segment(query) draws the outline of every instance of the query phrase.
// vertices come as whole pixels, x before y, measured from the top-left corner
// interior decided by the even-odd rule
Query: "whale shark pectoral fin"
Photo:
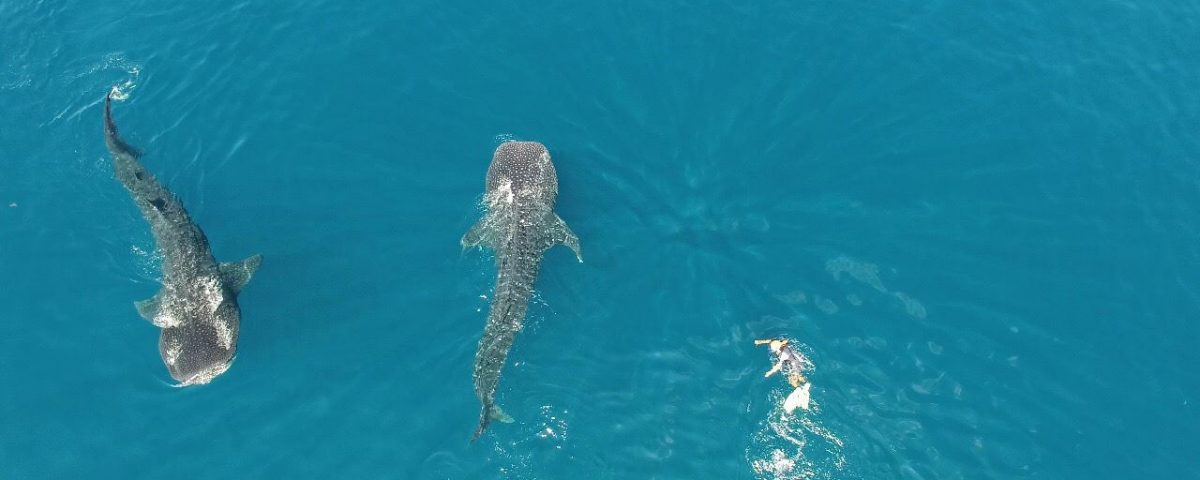
[[[463,250],[479,246],[485,246],[494,248],[488,218],[486,215],[475,223],[469,231],[464,235],[460,241]]]
[[[134,302],[136,308],[140,315],[147,320],[153,322],[160,308],[159,295],[156,295],[147,299]]]
[[[222,280],[234,293],[239,293],[252,277],[261,264],[262,260],[262,255],[255,255],[238,262],[222,262],[219,267]]]
[[[575,254],[579,262],[583,263],[578,237],[557,214],[549,213],[550,218],[548,223],[550,224],[548,235],[546,249],[560,243],[571,249]]]
[[[161,291],[154,296],[144,300],[134,302],[136,309],[142,317],[161,328],[167,328],[159,323],[158,319],[161,306],[160,298],[164,295]]]

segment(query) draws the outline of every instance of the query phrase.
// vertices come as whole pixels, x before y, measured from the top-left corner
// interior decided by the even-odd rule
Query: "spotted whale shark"
[[[261,263],[261,255],[255,255],[239,262],[217,263],[204,233],[191,218],[178,198],[158,181],[140,162],[141,153],[120,137],[111,112],[112,96],[111,91],[104,101],[104,129],[106,145],[113,159],[115,177],[127,190],[150,227],[158,252],[162,259],[162,288],[154,297],[134,303],[139,314],[160,329],[159,352],[170,374],[182,386],[205,384],[228,369],[235,355],[240,324],[240,308],[236,298]]]
[[[502,144],[496,149],[486,177],[485,193],[483,199],[484,215],[461,240],[463,249],[479,246],[494,249],[497,268],[497,278],[485,328],[475,358],[473,373],[475,392],[482,405],[480,421],[471,441],[478,439],[492,420],[508,423],[513,420],[495,404],[495,395],[501,372],[516,335],[521,329],[544,252],[554,245],[563,244],[573,250],[578,260],[582,262],[578,238],[553,210],[558,193],[557,176],[548,151],[542,143],[509,141]]]

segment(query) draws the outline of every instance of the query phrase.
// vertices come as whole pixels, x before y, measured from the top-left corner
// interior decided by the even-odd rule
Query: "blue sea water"
[[[203,2],[2,0],[0,15],[0,478],[784,479],[1200,478],[1200,292],[1200,3],[1184,1],[802,2],[795,1],[527,2]],[[114,85],[129,97],[113,107],[125,138],[146,152],[143,162],[183,200],[223,261],[263,253],[265,263],[240,297],[243,315],[237,362],[211,385],[174,389],[157,351],[157,332],[131,305],[157,292],[158,264],[148,227],[116,179],[102,139],[101,99]],[[480,413],[470,376],[495,271],[489,253],[460,250],[458,239],[475,221],[490,153],[504,139],[540,140],[550,148],[560,179],[559,213],[582,239],[584,264],[560,246],[547,253],[535,299],[499,386],[499,402],[515,419],[468,443]],[[790,337],[813,362],[813,410],[783,413],[784,380],[762,377],[772,360],[752,339]]]

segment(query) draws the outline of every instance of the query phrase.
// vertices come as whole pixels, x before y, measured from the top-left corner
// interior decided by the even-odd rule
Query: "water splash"
[[[74,120],[102,99],[94,95],[97,87],[96,82],[103,81],[105,86],[111,85],[110,93],[113,99],[120,101],[126,100],[136,87],[142,67],[135,62],[129,60],[120,53],[111,53],[104,56],[100,61],[83,68],[65,73],[61,78],[86,97],[86,102],[72,102],[64,105],[52,118],[38,126],[44,127],[58,122],[63,119]],[[100,72],[107,72],[113,70],[119,70],[124,72],[124,79],[114,83],[105,75],[95,75]]]
[[[135,64],[130,64],[124,68],[126,72],[129,76],[122,82],[115,85],[110,90],[111,96],[114,100],[121,101],[126,101],[137,86],[137,81],[140,75],[141,67]]]
[[[497,441],[492,448],[493,459],[499,463],[497,470],[500,478],[537,478],[538,458],[552,452],[561,452],[568,444],[570,427],[567,421],[569,411],[552,405],[539,406],[538,415],[527,424],[519,422],[521,434],[509,437],[508,441]]]
[[[115,84],[112,88],[112,92],[114,100],[126,100],[136,87],[143,66],[127,58],[122,52],[108,53],[100,61],[67,75],[72,79],[89,78],[99,72],[114,70],[121,70],[127,75],[126,79]]]
[[[137,244],[130,245],[130,252],[134,255],[136,274],[139,280],[161,283],[161,266],[163,259],[161,252],[154,248],[152,243],[149,245],[142,244]]]

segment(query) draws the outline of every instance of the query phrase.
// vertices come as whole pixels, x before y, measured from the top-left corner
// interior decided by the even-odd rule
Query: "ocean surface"
[[[802,2],[798,1],[521,2],[405,1],[200,2],[0,0],[0,479],[1198,479],[1200,464],[1200,4],[1193,1]],[[126,139],[144,151],[143,163],[177,194],[206,233],[219,261],[262,253],[265,262],[239,298],[243,315],[237,360],[210,385],[175,389],[157,350],[158,329],[139,317],[132,304],[158,291],[159,261],[147,224],[117,180],[102,135],[102,98],[115,87],[114,113]],[[496,272],[491,252],[460,249],[459,239],[480,215],[484,178],[494,148],[509,138],[547,144],[560,175],[559,213],[581,238],[584,264],[561,246],[547,252],[532,306],[499,385],[499,403],[517,422],[493,425],[477,443],[469,443],[480,414],[470,375]],[[784,413],[785,381],[762,376],[773,360],[754,338],[790,337],[811,360],[812,410]]]

